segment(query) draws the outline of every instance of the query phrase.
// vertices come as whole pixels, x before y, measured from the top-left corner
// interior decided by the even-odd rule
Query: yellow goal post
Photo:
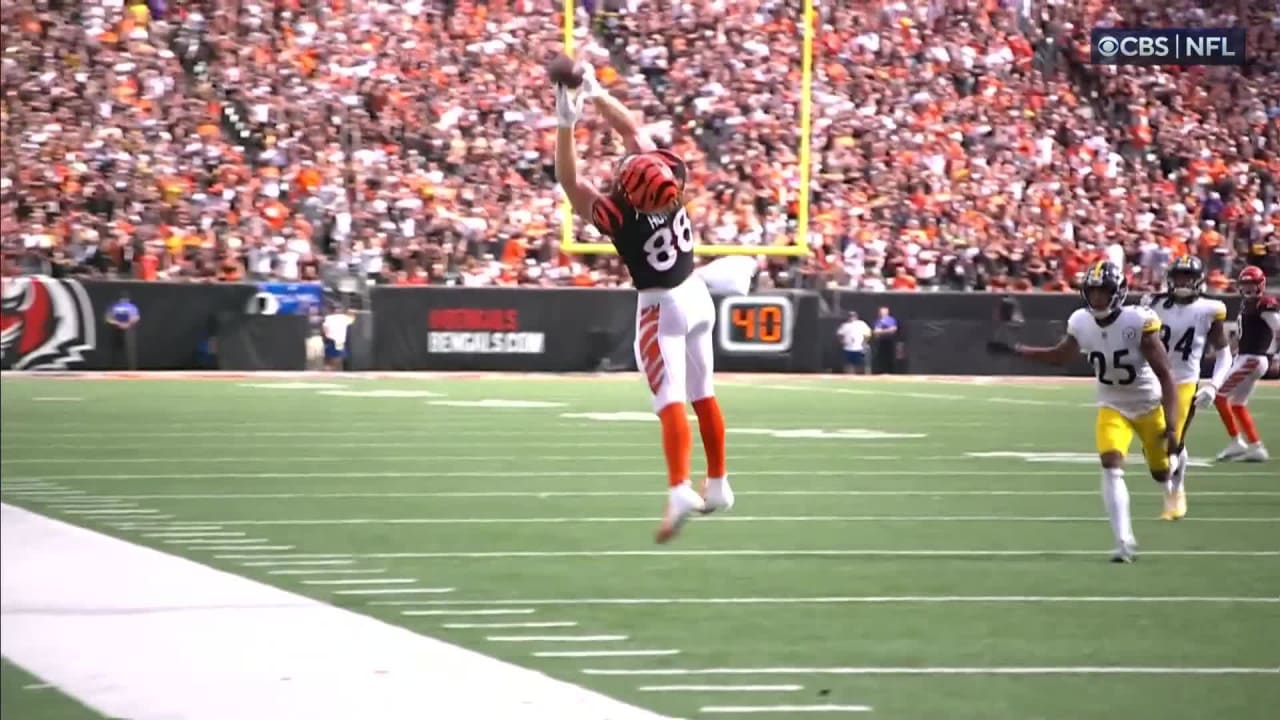
[[[811,154],[813,46],[814,38],[814,13],[813,0],[804,0],[802,15],[803,26],[800,107],[800,145],[798,149],[799,195],[797,202],[797,228],[794,241],[788,244],[756,246],[725,244],[698,244],[694,249],[695,254],[710,256],[743,255],[760,256],[806,256],[810,253],[807,242],[809,221]],[[609,242],[597,243],[577,242],[574,230],[574,212],[566,197],[561,204],[561,251],[572,254],[617,254],[614,246]],[[563,19],[563,44],[565,53],[573,57],[576,5],[575,0],[564,0]]]

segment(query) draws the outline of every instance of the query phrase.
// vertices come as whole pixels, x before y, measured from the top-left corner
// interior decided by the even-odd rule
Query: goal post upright
[[[814,0],[804,0],[801,20],[803,24],[799,114],[800,136],[797,157],[799,184],[797,203],[797,228],[793,242],[781,245],[696,244],[694,254],[702,256],[769,256],[800,257],[809,255],[808,238],[811,165],[812,86],[814,28]],[[561,252],[581,255],[616,254],[616,248],[609,242],[578,242],[573,231],[574,214],[567,197],[561,202]],[[563,47],[566,55],[574,56],[575,0],[563,0]]]

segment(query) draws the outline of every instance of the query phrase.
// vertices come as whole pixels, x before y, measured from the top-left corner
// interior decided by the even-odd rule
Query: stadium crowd
[[[627,282],[613,256],[570,256],[560,251],[560,218],[552,168],[555,118],[544,68],[562,38],[551,0],[97,0],[10,0],[1,8],[0,225],[4,273],[99,274],[155,280],[309,279],[335,266],[385,284],[612,285]],[[1171,258],[1188,251],[1203,257],[1219,290],[1244,260],[1280,275],[1280,19],[1274,2],[1200,4],[1186,0],[820,0],[813,78],[813,171],[809,258],[765,260],[767,285],[1068,291],[1085,264],[1102,255],[1122,262],[1140,287],[1158,282]],[[656,137],[685,157],[693,170],[687,201],[702,242],[769,245],[793,241],[798,194],[801,22],[797,0],[590,0],[579,11],[579,39],[609,90],[645,117]],[[1250,64],[1244,68],[1104,68],[1088,64],[1088,32],[1093,25],[1248,26]],[[590,113],[579,129],[588,174],[603,183],[621,148]],[[574,230],[583,241],[600,239],[579,221]]]

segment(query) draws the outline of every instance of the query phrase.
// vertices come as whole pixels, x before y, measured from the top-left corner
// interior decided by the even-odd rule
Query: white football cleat
[[[1137,544],[1136,539],[1132,539],[1119,543],[1113,552],[1110,562],[1126,564],[1134,562],[1137,558]]]
[[[702,498],[687,481],[679,485],[671,488],[664,517],[655,538],[658,543],[665,543],[674,537],[692,514],[704,512],[705,504]]]
[[[1218,454],[1216,458],[1219,461],[1233,460],[1242,455],[1249,449],[1241,436],[1235,436],[1225,449]]]
[[[704,482],[703,497],[705,504],[704,513],[709,513],[717,511],[727,511],[733,507],[735,500],[735,496],[726,478],[708,479]]]
[[[1245,462],[1265,462],[1269,460],[1269,453],[1260,441],[1259,442],[1250,444],[1242,455],[1235,459]]]

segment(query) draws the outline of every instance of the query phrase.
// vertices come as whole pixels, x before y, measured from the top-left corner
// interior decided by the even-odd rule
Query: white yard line
[[[534,614],[537,610],[530,608],[497,608],[495,609],[459,609],[437,610],[413,610],[403,611],[399,614],[405,616],[487,616],[510,615],[527,615]]]
[[[928,550],[837,549],[701,549],[687,550],[671,549],[667,550],[604,550],[536,551],[532,550],[488,551],[396,552],[385,553],[290,555],[283,558],[447,559],[567,558],[686,557],[890,557],[1030,557],[1069,556],[1098,557],[1100,550],[1057,550],[1049,549],[1027,550],[942,549]],[[1280,557],[1280,550],[1145,550],[1142,555],[1182,557]],[[250,558],[230,555],[219,559],[248,559]]]
[[[588,668],[583,670],[583,674],[605,676],[702,676],[725,675],[1111,675],[1261,675],[1280,674],[1280,667],[1145,667],[1123,666],[1082,666],[1078,667],[744,667],[722,668],[658,668],[652,669]]]
[[[451,629],[540,629],[577,627],[578,623],[574,621],[547,621],[543,622],[506,622],[484,623],[443,623],[440,627]]]
[[[1280,596],[1039,596],[1035,595],[979,596],[902,595],[898,596],[695,597],[645,598],[564,598],[418,601],[411,604],[427,606],[447,605],[452,606],[501,606],[507,604],[537,606],[605,605],[784,605],[807,604],[1189,604],[1280,604]],[[410,603],[375,602],[376,605],[402,605]]]
[[[666,496],[666,490],[617,490],[611,491],[589,490],[498,490],[493,491],[385,492],[241,493],[150,494],[105,496],[119,501],[134,500],[216,500],[357,499],[464,498],[580,498],[647,497]],[[926,490],[861,490],[747,489],[734,492],[738,496],[821,497],[825,496],[874,497],[933,496],[982,497],[991,496],[1036,497],[1077,496],[1093,498],[1099,496],[1097,490],[1010,490],[996,489],[960,490],[948,489]],[[1194,490],[1194,497],[1280,497],[1280,490],[1217,491]],[[1163,492],[1131,490],[1131,495],[1158,496]],[[523,458],[530,461],[538,458]]]
[[[438,525],[535,524],[587,524],[654,523],[654,516],[566,516],[562,517],[421,517],[399,518],[311,518],[255,520],[240,520],[218,519],[209,522],[231,527],[256,526]],[[923,515],[793,515],[761,516],[728,514],[700,518],[699,522],[721,523],[854,522],[980,522],[989,523],[1012,522],[1107,522],[1107,517],[1100,515],[1081,516]],[[1183,523],[1280,523],[1280,516],[1274,517],[1199,517],[1183,519]],[[1158,521],[1158,518],[1135,518],[1135,522]]]
[[[267,575],[296,575],[300,576],[319,575],[344,575],[377,574],[386,571],[383,569],[281,569],[268,571]],[[220,558],[243,559],[257,557],[255,556],[219,556]]]
[[[451,587],[419,587],[417,588],[388,588],[337,590],[332,593],[336,595],[365,596],[385,595],[438,594],[452,593],[455,589]]]
[[[5,505],[0,508],[0,547],[4,603],[0,615],[0,654],[101,715],[137,720],[258,718],[420,720],[424,717],[452,720],[477,718],[591,720],[659,720],[659,715],[394,625],[115,538]],[[242,662],[246,648],[253,648],[253,662]]]
[[[822,704],[820,705],[766,705],[756,706],[744,705],[704,706],[700,708],[700,713],[711,714],[746,714],[767,713],[771,714],[824,713],[856,713],[871,712],[874,708],[864,705],[852,705]]]
[[[613,467],[590,470],[566,471],[466,471],[345,472],[179,473],[142,474],[138,473],[57,475],[44,477],[57,480],[123,480],[268,479],[304,479],[313,478],[346,479],[407,478],[500,478],[563,477],[598,478],[602,473],[614,477],[652,477],[654,473],[648,470],[618,470]],[[937,476],[943,471],[936,470],[874,469],[853,468],[838,470],[804,470],[805,477],[894,477]],[[1049,470],[1031,468],[1024,470],[945,470],[946,476],[1001,477],[1027,477],[1030,472],[1037,477],[1067,477],[1078,478],[1088,473],[1083,469],[1077,470]],[[795,477],[795,470],[743,470],[734,472],[734,477]],[[1274,477],[1271,471],[1244,471],[1232,466],[1229,477]]]
[[[96,508],[76,509],[54,508],[58,512],[62,512],[69,515],[92,516],[122,516],[155,515],[160,514],[162,511],[156,509],[142,508],[122,508],[118,509],[110,508]]]
[[[638,657],[661,656],[671,656],[680,654],[679,649],[640,649],[636,650],[610,650],[588,651],[542,651],[533,653],[534,657],[553,658],[588,658],[611,657]]]
[[[346,559],[326,559],[322,560],[304,559],[302,560],[267,560],[246,562],[240,563],[246,567],[267,567],[290,566],[312,566],[335,565],[349,565],[354,564],[354,560]]]
[[[303,580],[302,583],[307,585],[324,586],[346,586],[365,585],[388,584],[411,584],[419,581],[413,578],[364,578],[360,579],[321,579]]]
[[[216,537],[228,538],[229,537],[243,537],[247,534],[243,532],[227,531],[210,531],[196,530],[188,531],[185,530],[181,531],[171,531],[142,533],[142,537],[151,538],[193,538]]]
[[[516,643],[523,642],[578,643],[599,642],[615,642],[628,640],[630,638],[626,635],[492,635],[486,637],[486,641],[497,642],[512,642]]]
[[[163,544],[169,544],[193,546],[210,545],[230,546],[243,544],[245,545],[269,543],[270,541],[264,538],[189,538],[187,539],[180,538],[174,539],[163,540]]]
[[[204,551],[226,551],[230,550],[245,551],[262,551],[266,552],[273,551],[283,551],[295,549],[297,546],[287,545],[259,545],[257,546],[201,546],[193,549],[198,549]]]
[[[791,693],[803,691],[805,685],[641,685],[636,690],[645,693]]]

